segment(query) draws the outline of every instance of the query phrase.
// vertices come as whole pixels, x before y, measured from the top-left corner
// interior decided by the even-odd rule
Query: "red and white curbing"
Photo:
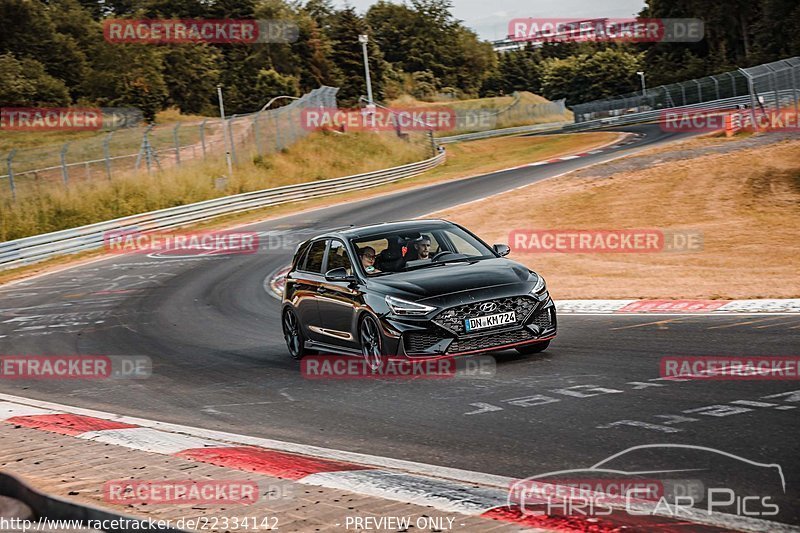
[[[623,140],[614,142],[613,144],[601,148],[579,153],[526,164],[521,165],[504,169],[502,171],[516,170],[521,169],[558,163],[598,154],[606,152],[635,142],[636,138],[641,137],[640,134],[627,133],[622,136]]]
[[[666,299],[661,299],[621,300],[559,300],[555,302],[558,312],[562,314],[664,314],[697,315],[754,314],[800,314],[800,299],[755,299],[733,300],[685,299],[670,300]]]
[[[616,299],[612,300],[555,300],[557,311],[561,314],[596,315],[614,314],[627,315],[647,314],[712,316],[730,314],[761,315],[765,314],[790,315],[800,313],[800,299],[755,299],[733,300],[685,299],[670,300],[665,299]],[[271,296],[281,299],[285,284],[285,277],[289,270],[288,266],[275,272],[265,280],[265,288]]]
[[[429,506],[437,510],[507,522],[541,531],[582,531],[609,532],[632,527],[640,530],[673,529],[714,532],[731,531],[800,531],[798,527],[757,519],[730,515],[698,513],[678,518],[665,514],[631,515],[618,508],[604,517],[525,514],[517,506],[508,506],[508,489],[516,480],[512,478],[310,446],[232,434],[123,416],[0,394],[0,422],[160,454],[291,480],[303,484],[348,491],[400,502]]]

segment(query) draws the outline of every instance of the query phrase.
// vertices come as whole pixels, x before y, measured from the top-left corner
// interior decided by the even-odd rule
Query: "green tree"
[[[12,54],[7,53],[0,55],[0,107],[45,106],[67,106],[70,102],[70,97],[67,88],[62,81],[55,78],[46,73],[43,65],[37,61],[26,58],[18,61]]]
[[[569,105],[613,96],[634,91],[638,89],[636,72],[640,67],[641,55],[619,48],[609,48],[592,55],[583,54],[562,59],[548,59],[542,63],[542,95],[551,100],[565,98]]]
[[[358,105],[359,97],[367,94],[363,61],[362,47],[358,39],[359,35],[370,33],[367,25],[363,18],[358,15],[352,6],[337,12],[332,21],[331,30],[331,38],[333,45],[331,57],[342,75],[342,81],[338,97],[340,105],[351,106]],[[382,53],[374,39],[370,39],[368,46],[369,63],[371,72],[372,88],[375,100],[382,100],[384,94],[383,89],[384,61]]]
[[[163,75],[168,91],[167,105],[177,107],[181,112],[189,114],[213,114],[216,106],[216,89],[220,76],[220,64],[222,56],[217,48],[206,44],[182,44],[170,46],[164,50],[163,60],[164,64]]]

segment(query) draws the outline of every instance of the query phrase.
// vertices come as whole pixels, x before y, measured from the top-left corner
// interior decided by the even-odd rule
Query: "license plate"
[[[465,322],[466,331],[468,332],[476,330],[495,327],[517,322],[516,321],[516,316],[514,311],[510,311],[502,313],[466,319]]]

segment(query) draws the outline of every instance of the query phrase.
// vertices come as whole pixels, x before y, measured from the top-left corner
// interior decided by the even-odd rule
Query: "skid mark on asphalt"
[[[658,329],[669,329],[668,324],[678,322],[692,318],[697,318],[695,317],[678,317],[676,318],[665,319],[651,322],[649,322],[618,327],[610,328],[612,331],[617,330],[621,330],[630,329],[649,326],[659,326]]]
[[[800,327],[800,323],[796,321],[793,321],[789,322],[784,322],[776,324],[772,324],[757,326],[754,327],[754,329],[761,329],[768,328],[776,326],[795,325],[797,325],[797,327]],[[790,329],[797,329],[795,328],[787,328]]]
[[[781,319],[783,317],[769,317],[765,318],[752,320],[739,321],[729,324],[722,325],[718,326],[710,326],[705,329],[714,329],[724,329],[754,324],[777,320]]]

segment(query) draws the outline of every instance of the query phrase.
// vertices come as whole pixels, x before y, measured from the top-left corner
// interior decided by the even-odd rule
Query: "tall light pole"
[[[643,71],[642,71],[637,71],[637,73],[640,77],[641,81],[642,91],[643,96],[646,96],[645,74]]]
[[[226,120],[225,115],[222,91],[222,86],[218,84],[217,88],[219,108],[220,108],[220,114],[223,125],[223,135],[225,138],[227,167],[229,174],[229,178],[233,177],[231,153],[231,142],[230,135],[228,130],[229,126]]]
[[[368,60],[368,55],[367,44],[369,40],[368,35],[359,35],[358,39],[362,46],[364,62],[366,82],[367,88],[368,103],[371,107],[374,104],[373,97],[371,82],[370,72]]]

